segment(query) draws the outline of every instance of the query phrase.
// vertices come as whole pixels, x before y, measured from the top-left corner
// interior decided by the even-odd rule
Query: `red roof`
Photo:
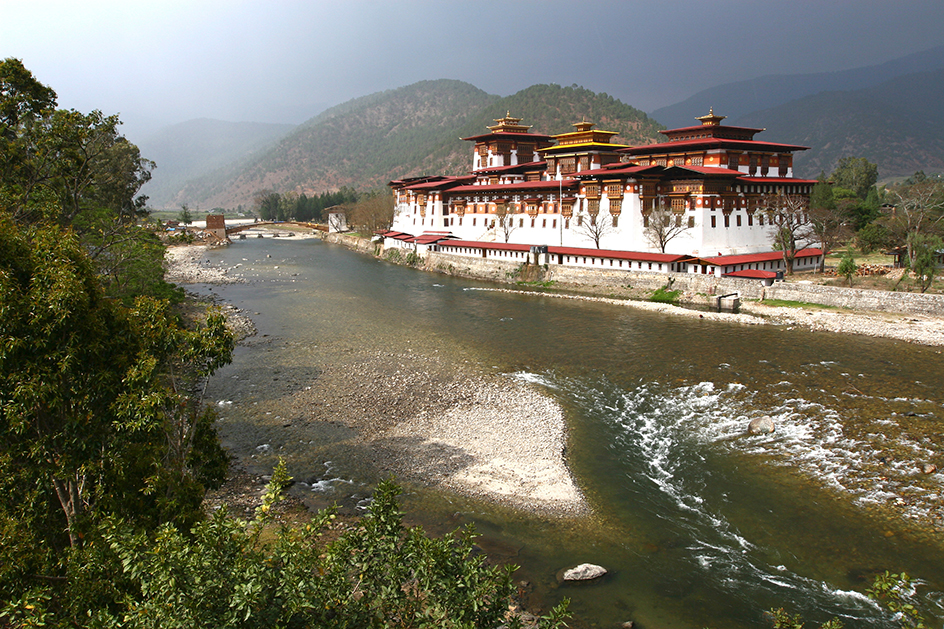
[[[738,176],[742,174],[740,171],[726,168],[706,166],[686,165],[684,166],[679,165],[666,168],[667,171],[674,169],[681,169],[695,172],[706,175],[729,176]]]
[[[656,169],[661,169],[662,167],[657,165],[643,166],[627,163],[621,163],[614,165],[606,165],[600,168],[573,173],[570,174],[575,177],[590,176],[627,175],[632,175],[639,174]]]
[[[491,132],[483,134],[460,139],[470,141],[476,141],[484,139],[522,139],[541,142],[540,141],[549,142],[553,140],[553,136],[529,133],[507,132]]]
[[[583,248],[548,246],[548,252],[553,254],[620,259],[625,259],[639,261],[667,263],[675,262],[688,257],[684,255],[626,251]]]
[[[641,155],[659,153],[675,153],[695,149],[704,149],[720,147],[743,149],[764,150],[765,147],[780,151],[806,150],[810,147],[752,140],[734,140],[712,137],[681,141],[674,141],[619,149],[620,152],[636,155]]]
[[[495,173],[519,170],[525,171],[532,170],[540,170],[546,168],[547,163],[543,160],[539,161],[525,162],[517,164],[498,167],[486,167],[473,171],[476,174]]]
[[[449,232],[426,232],[415,238],[415,243],[422,245],[426,245],[441,242],[439,241],[454,239],[455,237]]]
[[[529,251],[532,245],[524,244],[505,243],[461,240],[449,240],[442,245],[449,246],[476,248],[494,250],[525,251]]]
[[[426,181],[421,183],[403,186],[407,189],[416,191],[427,190],[446,189],[472,181],[476,178],[472,176],[464,176],[462,177],[448,177],[433,181]]]
[[[739,177],[739,181],[750,183],[781,183],[785,184],[806,183],[814,184],[818,183],[818,180],[791,178],[769,177],[759,177],[744,176]]]
[[[449,192],[453,194],[460,193],[474,193],[494,191],[516,191],[540,189],[557,189],[561,186],[566,189],[577,185],[576,180],[563,180],[563,182],[555,180],[547,181],[522,182],[511,184],[479,185],[463,185],[458,187],[452,188]]]
[[[723,256],[690,258],[693,261],[698,260],[716,266],[721,266],[773,261],[782,259],[783,255],[781,251],[772,251],[761,253]],[[822,250],[814,248],[808,248],[796,252],[795,258],[819,256],[823,254]]]
[[[687,257],[683,255],[642,252],[636,252],[568,247],[548,246],[548,253],[556,255],[584,256],[589,257],[664,263],[671,263]],[[526,244],[457,240],[449,240],[441,244],[449,246],[485,249],[492,250],[525,251],[530,252],[531,247],[536,245]]]
[[[723,274],[726,277],[737,277],[751,279],[771,279],[776,278],[777,272],[754,269],[745,269],[743,270]]]

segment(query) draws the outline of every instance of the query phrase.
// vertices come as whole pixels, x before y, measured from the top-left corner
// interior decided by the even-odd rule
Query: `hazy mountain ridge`
[[[879,85],[897,77],[944,68],[944,45],[879,64],[842,71],[791,75],[769,75],[747,80],[724,84],[701,91],[683,101],[650,112],[650,116],[671,128],[687,127],[695,124],[694,117],[706,114],[710,106],[716,113],[736,119],[757,111],[771,109],[788,102],[827,91],[846,91],[862,89]]]
[[[535,133],[555,134],[571,131],[571,124],[586,119],[621,135],[616,140],[635,145],[656,141],[660,126],[646,114],[607,95],[574,86],[536,85],[507,97],[493,96],[465,82],[450,80],[427,81],[362,97],[326,110],[295,129],[273,147],[240,164],[232,164],[188,183],[177,195],[175,200],[208,207],[251,204],[253,195],[263,189],[314,194],[347,186],[363,190],[382,188],[390,179],[427,174],[466,174],[471,166],[471,144],[459,139],[488,132],[486,127],[508,112],[532,126]]]
[[[821,171],[832,172],[840,158],[847,156],[864,157],[878,165],[880,177],[885,178],[911,175],[918,170],[944,172],[944,112],[939,105],[940,95],[944,93],[944,68],[934,71],[917,73],[900,76],[873,87],[851,91],[826,91],[772,108],[751,113],[736,119],[735,124],[768,128],[762,137],[812,147],[807,151],[798,153],[795,162],[796,174],[814,178]]]
[[[235,160],[241,160],[270,145],[293,129],[295,125],[243,122],[229,122],[202,118],[188,121],[165,128],[142,141],[137,142],[143,156],[156,162],[152,180],[143,188],[142,193],[149,196],[152,207],[173,206],[174,198],[184,184],[195,177],[215,170]]]

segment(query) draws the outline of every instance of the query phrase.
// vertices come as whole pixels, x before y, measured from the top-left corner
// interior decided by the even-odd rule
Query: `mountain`
[[[256,123],[235,123],[203,118],[188,121],[162,129],[143,141],[137,142],[143,156],[156,162],[157,166],[153,172],[152,180],[142,188],[142,193],[148,195],[150,207],[159,208],[174,206],[174,197],[187,180],[212,171],[226,164],[243,159],[261,149],[270,146],[273,142],[293,129],[294,125]]]
[[[326,110],[293,130],[272,147],[239,164],[232,164],[189,182],[175,196],[175,203],[189,203],[206,207],[251,204],[254,194],[265,189],[315,194],[347,186],[364,191],[383,187],[391,179],[428,174],[465,174],[471,166],[471,144],[460,139],[487,132],[486,127],[508,112],[532,126],[534,132],[551,134],[572,131],[571,124],[585,119],[597,123],[599,127],[620,133],[616,141],[632,144],[650,143],[656,140],[660,126],[641,112],[605,94],[599,94],[576,86],[536,85],[507,97],[493,96],[467,83],[446,79],[419,83],[362,97]]]
[[[794,168],[798,176],[816,177],[821,171],[832,172],[840,158],[845,156],[864,157],[878,165],[880,179],[911,175],[918,170],[944,172],[944,111],[939,104],[944,91],[944,68],[934,71],[909,74],[892,79],[873,87],[848,91],[827,91],[738,118],[733,124],[751,127],[767,127],[762,137],[782,142],[804,145],[812,149],[796,153]]]
[[[849,91],[873,87],[900,76],[936,70],[944,68],[944,45],[877,65],[836,72],[789,75],[771,75],[722,85],[704,90],[681,102],[651,112],[650,116],[670,128],[693,126],[695,116],[705,115],[710,107],[717,113],[736,119],[756,111],[770,109],[794,100],[826,91]]]

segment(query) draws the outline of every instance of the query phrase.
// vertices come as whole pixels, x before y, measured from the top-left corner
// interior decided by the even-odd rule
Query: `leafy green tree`
[[[937,260],[944,252],[944,243],[940,237],[926,234],[911,234],[909,238],[909,248],[914,254],[911,268],[917,280],[922,292],[926,292],[932,283],[937,270]]]
[[[188,225],[192,224],[193,220],[193,215],[189,208],[188,204],[183,204],[180,211],[178,215],[178,221],[184,225]]]
[[[851,253],[850,252],[846,252],[841,259],[837,269],[837,274],[847,279],[850,287],[852,287],[854,277],[858,268],[858,267]]]
[[[861,253],[866,254],[889,247],[890,243],[889,241],[890,237],[887,228],[883,225],[876,222],[865,226],[857,232],[855,238],[856,246]]]
[[[92,264],[75,233],[52,226],[19,226],[0,212],[0,489],[0,546],[12,561],[0,567],[0,592],[5,600],[21,593],[37,580],[61,579],[68,562],[68,548],[78,549],[94,530],[103,512],[135,517],[141,527],[164,521],[192,523],[199,518],[204,488],[220,484],[228,462],[212,428],[213,417],[198,402],[199,389],[208,374],[230,359],[232,340],[219,315],[212,315],[204,325],[185,329],[164,302],[139,297],[130,309],[107,297]]]
[[[831,176],[831,180],[836,186],[852,190],[858,198],[864,200],[868,194],[869,190],[874,187],[878,179],[878,168],[876,164],[869,162],[866,158],[842,157],[839,161]]]

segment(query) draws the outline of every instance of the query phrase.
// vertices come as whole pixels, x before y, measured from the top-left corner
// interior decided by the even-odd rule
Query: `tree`
[[[833,172],[830,179],[836,186],[852,190],[858,198],[864,200],[867,196],[870,189],[874,187],[878,179],[878,168],[876,164],[869,162],[866,158],[844,157],[839,160],[836,168]]]
[[[850,252],[846,252],[841,259],[837,269],[837,274],[847,279],[850,287],[852,287],[853,279],[858,267],[853,257]]]
[[[644,234],[648,242],[653,246],[659,248],[660,252],[664,253],[669,242],[691,227],[682,214],[674,212],[666,203],[664,199],[660,198],[658,204],[647,214],[644,230]]]
[[[50,226],[20,228],[8,217],[0,217],[0,446],[0,474],[50,490],[35,496],[39,529],[53,548],[64,530],[71,546],[78,546],[94,511],[106,503],[117,513],[136,504],[133,511],[158,513],[158,518],[191,517],[203,494],[195,497],[193,487],[220,476],[195,470],[185,458],[203,447],[202,457],[220,456],[206,440],[207,418],[202,417],[193,385],[229,359],[233,342],[220,317],[211,317],[202,328],[183,330],[169,313],[167,303],[140,297],[131,310],[106,297],[89,258],[75,233]],[[51,499],[58,502],[60,516],[43,506]]]
[[[600,247],[600,242],[608,235],[616,231],[614,220],[599,215],[599,212],[595,213],[591,213],[584,210],[576,214],[577,224],[575,231],[580,235],[592,241],[598,250]]]
[[[504,238],[504,242],[508,243],[512,234],[517,228],[514,223],[514,214],[512,210],[513,206],[507,203],[501,203],[497,205],[496,216],[496,224],[498,229]]]
[[[178,221],[184,225],[188,225],[192,224],[193,220],[193,216],[187,204],[183,204],[180,211],[178,215]]]
[[[261,219],[268,221],[275,220],[279,220],[279,212],[281,197],[278,193],[266,190],[256,193],[254,200],[254,206]]]
[[[944,225],[944,182],[926,178],[911,184],[906,183],[889,189],[887,194],[894,204],[893,212],[884,219],[883,223],[899,244],[904,244],[907,248],[909,264],[913,267],[915,260],[915,252],[913,245],[916,236],[923,234],[937,234]]]
[[[758,202],[761,208],[767,212],[770,224],[776,227],[771,235],[773,248],[782,252],[787,274],[793,274],[793,265],[796,253],[816,241],[816,236],[811,224],[808,213],[807,199],[801,195],[788,195],[781,192],[762,196]]]
[[[393,198],[388,191],[377,191],[365,196],[351,208],[351,222],[367,233],[373,233],[389,229],[393,220],[394,206]]]
[[[825,269],[825,254],[846,239],[848,235],[847,223],[833,196],[833,190],[829,184],[822,180],[813,186],[809,203],[809,212],[810,228],[820,244],[824,254],[820,266],[820,272]]]
[[[944,251],[944,243],[940,237],[926,234],[914,233],[909,236],[909,248],[913,253],[913,260],[911,264],[911,268],[919,284],[922,294],[930,287],[937,270],[937,260]]]

